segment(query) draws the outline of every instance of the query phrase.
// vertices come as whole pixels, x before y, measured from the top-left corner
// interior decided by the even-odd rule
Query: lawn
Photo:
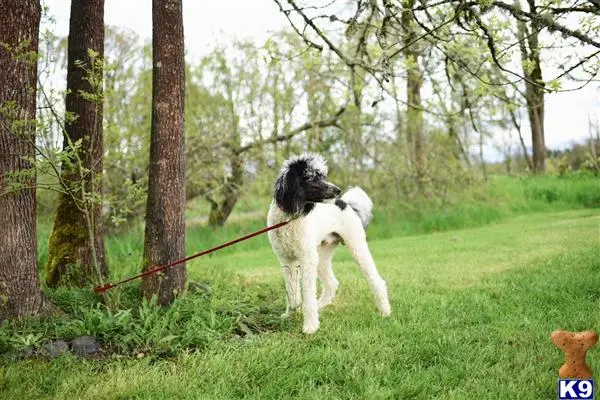
[[[112,355],[89,361],[66,355],[54,360],[4,361],[0,370],[0,399],[60,398],[103,399],[405,399],[556,399],[556,378],[564,356],[550,343],[550,333],[555,329],[600,331],[600,210],[589,209],[517,216],[495,225],[414,236],[371,240],[370,245],[380,272],[387,281],[394,314],[386,320],[378,315],[366,285],[345,249],[339,250],[333,265],[341,285],[335,304],[321,313],[321,328],[313,337],[301,335],[301,316],[256,333],[207,341],[200,351],[181,351],[168,357],[141,353],[130,356]],[[262,247],[199,259],[188,264],[191,281],[209,281],[213,292],[210,307],[253,301],[269,315],[284,312],[282,277],[270,248]],[[600,347],[589,352],[588,360],[593,369],[600,373]]]

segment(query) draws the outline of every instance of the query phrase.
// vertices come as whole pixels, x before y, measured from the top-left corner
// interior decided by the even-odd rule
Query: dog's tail
[[[366,229],[368,225],[371,221],[373,216],[372,213],[373,203],[365,191],[358,187],[350,187],[341,197],[358,215],[362,223],[364,229]]]

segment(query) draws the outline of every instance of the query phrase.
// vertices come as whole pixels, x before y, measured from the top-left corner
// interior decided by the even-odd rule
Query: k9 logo
[[[558,380],[558,400],[578,400],[582,399],[589,400],[594,400],[594,384],[593,380],[577,380],[566,379],[564,380]]]

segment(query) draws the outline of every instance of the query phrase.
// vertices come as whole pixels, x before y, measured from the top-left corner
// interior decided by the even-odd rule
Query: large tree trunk
[[[535,25],[528,29],[524,22],[517,22],[517,28],[522,62],[524,74],[527,79],[525,83],[525,94],[528,114],[530,123],[532,143],[533,173],[541,173],[545,172],[546,163],[545,165],[546,152],[544,130],[544,84],[541,66],[539,41],[538,37],[539,27]],[[528,0],[529,10],[532,15],[537,15],[537,10],[535,4],[535,0]]]
[[[44,305],[44,298],[41,291],[37,267],[36,225],[35,210],[35,173],[19,181],[25,188],[7,194],[7,174],[23,171],[33,167],[27,159],[35,157],[35,126],[37,65],[38,37],[41,9],[39,0],[0,0],[0,72],[0,165],[0,321],[9,318],[36,314],[42,310]],[[24,49],[18,48],[28,42]],[[30,51],[30,56],[22,57]]]
[[[152,118],[148,192],[144,248],[144,271],[154,266],[167,264],[185,256],[185,224],[184,220],[185,200],[184,135],[184,88],[185,84],[184,57],[184,42],[181,0],[153,0],[153,73]],[[177,267],[168,269],[159,275],[155,274],[145,277],[142,284],[143,295],[149,299],[153,296],[157,296],[158,305],[169,305],[183,290],[186,279],[186,267],[182,265]]]
[[[410,147],[410,151],[413,169],[415,176],[417,185],[420,193],[427,193],[428,178],[427,175],[427,161],[426,144],[424,132],[423,111],[421,97],[421,90],[423,83],[423,78],[419,63],[420,52],[415,48],[418,44],[408,45],[416,40],[414,16],[411,14],[416,0],[407,0],[404,4],[401,19],[405,30],[404,39],[404,43],[406,47],[404,51],[407,67],[407,76],[406,80],[407,88],[407,141]]]
[[[108,273],[104,251],[103,238],[101,198],[102,194],[103,148],[102,116],[103,112],[102,89],[102,61],[104,53],[104,0],[72,0],[71,5],[70,27],[68,39],[68,58],[66,112],[75,116],[74,121],[67,117],[63,147],[66,150],[72,150],[75,143],[81,140],[81,146],[76,156],[63,166],[62,179],[69,187],[69,194],[61,194],[48,249],[48,261],[46,267],[46,281],[49,286],[83,286],[100,282]],[[98,54],[92,58],[88,52],[90,49]],[[90,94],[98,96],[94,99],[88,98]]]

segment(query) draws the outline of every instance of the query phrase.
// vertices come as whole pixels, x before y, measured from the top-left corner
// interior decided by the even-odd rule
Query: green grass
[[[515,216],[533,213],[584,208],[600,208],[600,181],[597,177],[584,175],[563,177],[551,176],[538,176],[512,177],[499,175],[490,177],[488,181],[456,193],[449,193],[445,196],[422,200],[412,203],[396,202],[380,204],[387,199],[382,197],[381,202],[375,202],[374,212],[375,222],[368,232],[371,238],[388,238],[403,235],[418,234],[481,226],[502,221]],[[377,197],[380,192],[374,191],[373,196]]]
[[[549,335],[553,329],[600,329],[600,211],[593,209],[542,213],[516,217],[494,225],[432,234],[374,239],[370,244],[379,269],[388,282],[393,310],[391,318],[383,319],[376,312],[367,287],[344,248],[336,255],[334,268],[342,286],[335,304],[321,313],[321,329],[314,337],[301,335],[301,317],[284,323],[274,323],[276,315],[283,311],[282,277],[269,247],[246,248],[189,263],[190,279],[212,283],[212,300],[183,300],[179,309],[197,317],[226,318],[212,311],[225,307],[241,310],[246,319],[266,318],[270,328],[242,339],[226,327],[214,329],[225,334],[207,339],[197,351],[178,351],[169,358],[151,351],[140,358],[116,356],[95,360],[82,360],[67,356],[52,360],[5,361],[0,370],[0,398],[155,399],[228,399],[241,398],[274,399],[298,398],[305,399],[555,399],[557,372],[563,356],[550,342]],[[600,349],[593,349],[587,357],[593,369],[600,370]],[[184,304],[204,307],[203,311],[188,310]]]
[[[449,193],[446,197],[427,200],[420,200],[415,204],[389,200],[382,190],[369,190],[375,200],[374,210],[375,218],[368,231],[369,239],[373,240],[475,227],[501,222],[516,216],[534,213],[586,208],[600,208],[600,179],[592,176],[571,176],[567,177],[539,176],[518,177],[492,176],[489,181],[459,193]],[[265,226],[267,209],[271,199],[257,195],[254,190],[252,195],[243,196],[225,227],[214,229],[207,227],[205,221],[207,206],[202,200],[191,201],[187,206],[186,216],[187,254],[192,254],[260,229]],[[141,270],[143,242],[143,227],[137,224],[124,233],[106,238],[107,255],[113,280],[136,274]],[[38,221],[38,265],[43,268],[47,258],[48,238],[52,220],[48,216]],[[268,238],[264,235],[220,251],[221,254],[231,255],[257,249],[263,249],[269,247]]]

